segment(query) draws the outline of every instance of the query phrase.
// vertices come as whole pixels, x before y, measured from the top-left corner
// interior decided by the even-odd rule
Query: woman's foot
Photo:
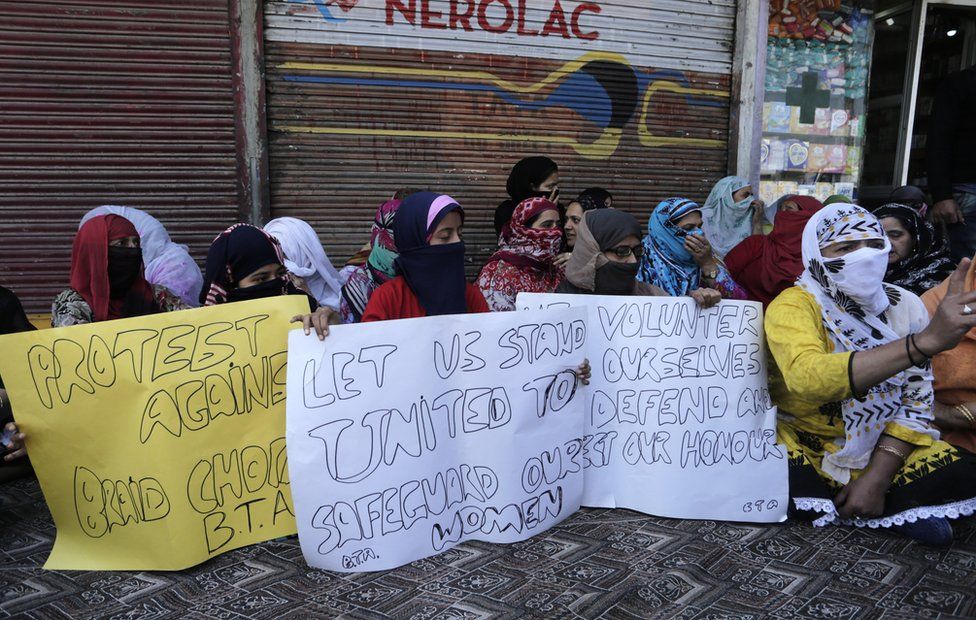
[[[892,530],[902,535],[927,545],[941,547],[950,545],[953,539],[953,532],[949,520],[943,517],[931,517],[924,519],[919,519],[914,522],[907,522],[902,525],[893,526]]]

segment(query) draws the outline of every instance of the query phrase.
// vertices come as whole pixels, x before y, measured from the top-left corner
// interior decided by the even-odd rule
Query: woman
[[[396,276],[374,290],[362,316],[362,322],[490,311],[479,289],[466,282],[464,271],[465,246],[462,240],[463,210],[453,198],[431,192],[420,192],[410,196],[400,204],[393,226],[399,254],[395,260]]]
[[[91,210],[80,220],[79,229],[93,217],[112,214],[120,216],[133,223],[138,233],[146,281],[153,285],[161,286],[180,297],[187,307],[196,307],[203,281],[201,270],[189,253],[187,246],[173,243],[163,225],[154,217],[148,213],[137,208],[106,205]]]
[[[734,247],[750,235],[762,234],[762,225],[763,203],[755,197],[749,181],[738,176],[729,176],[718,181],[712,189],[701,210],[703,221],[702,228],[717,256],[721,259]]]
[[[162,286],[149,284],[144,275],[139,235],[133,223],[118,215],[111,214],[92,217],[79,230],[73,243],[70,281],[71,287],[58,295],[52,303],[51,327],[62,327],[185,309],[189,307],[181,298]]]
[[[801,256],[801,242],[805,223],[824,206],[813,197],[791,195],[780,202],[779,211],[770,234],[750,236],[734,248],[724,259],[731,276],[747,293],[748,299],[761,302],[765,308],[783,291],[793,286],[796,280],[803,271]]]
[[[503,202],[496,208],[494,216],[494,224],[496,237],[501,235],[504,228],[509,222],[517,206],[523,201],[532,197],[545,197],[555,204],[559,193],[558,187],[559,181],[558,166],[552,159],[542,156],[523,158],[512,168],[505,187],[510,198]]]
[[[701,288],[717,290],[724,299],[747,299],[747,294],[731,277],[724,265],[714,257],[708,238],[701,231],[702,221],[701,207],[692,201],[684,198],[670,198],[660,203],[649,218],[648,233],[643,240],[644,251],[638,274],[638,280],[661,288],[671,296],[687,296]]]
[[[0,426],[3,430],[4,463],[8,463],[26,456],[26,450],[24,446],[25,435],[21,433],[13,420],[12,410],[2,378],[0,378]],[[13,292],[0,286],[0,335],[19,333],[37,329],[30,322],[23,309],[21,302]]]
[[[638,281],[637,275],[644,249],[640,238],[641,230],[638,221],[630,214],[614,209],[603,209],[588,212],[580,221],[578,241],[567,266],[565,279],[556,289],[556,293],[577,294],[655,296],[667,296],[667,292],[656,286]],[[716,290],[700,289],[690,294],[700,306],[708,307],[720,302],[721,296]]]
[[[284,264],[285,260],[277,241],[262,230],[252,225],[239,223],[227,229],[215,238],[208,252],[204,280],[204,287],[200,295],[200,303],[205,306],[267,298],[282,295],[303,295],[308,299],[312,312],[295,316],[290,322],[302,322],[306,336],[314,329],[320,340],[328,336],[328,325],[339,323],[338,314],[329,308],[318,304],[314,297],[297,287],[292,281]]]
[[[932,361],[936,404],[934,414],[936,424],[941,431],[946,442],[976,453],[976,328],[968,331],[956,347],[935,356]],[[933,317],[947,294],[950,283],[949,278],[924,294],[921,299]],[[973,261],[966,273],[964,287],[966,294],[976,290],[976,261]]]
[[[564,215],[564,242],[563,246],[565,251],[562,257],[561,264],[565,264],[575,244],[577,236],[577,231],[584,214],[593,210],[611,208],[613,199],[611,194],[602,188],[590,188],[585,190],[573,201],[567,206]]]
[[[284,266],[293,277],[299,278],[320,306],[325,306],[338,310],[341,288],[339,275],[329,260],[316,234],[309,224],[302,220],[290,217],[274,218],[263,229],[278,241],[284,254]]]
[[[518,205],[509,223],[502,232],[499,243],[499,250],[491,256],[478,277],[478,285],[492,311],[509,311],[515,309],[516,295],[521,292],[552,293],[563,277],[562,268],[557,265],[556,260],[562,241],[562,231],[559,227],[560,220],[557,205],[545,198],[538,197],[525,200]]]
[[[928,210],[928,200],[925,192],[919,188],[914,186],[906,185],[893,190],[888,200],[891,203],[906,205],[917,211],[920,216],[924,218]]]
[[[933,226],[918,214],[916,210],[908,206],[899,204],[888,204],[875,210],[874,215],[878,218],[890,241],[891,250],[885,282],[899,286],[919,295],[937,286],[953,272],[956,266],[950,255],[948,245],[943,237],[937,234]]]
[[[971,514],[976,508],[976,457],[938,440],[938,431],[931,427],[933,395],[929,364],[930,356],[954,347],[968,330],[976,326],[976,314],[965,314],[966,304],[976,304],[976,294],[961,294],[963,270],[953,276],[955,282],[930,323],[924,306],[916,295],[883,281],[890,246],[877,218],[854,204],[836,204],[818,211],[806,224],[801,248],[805,269],[796,286],[787,290],[770,303],[764,326],[774,364],[770,371],[770,391],[779,411],[778,435],[789,451],[790,489],[795,509],[819,526],[840,522],[860,527],[889,528],[929,544],[945,545],[951,541],[952,531],[947,519]]]
[[[339,308],[341,319],[344,324],[359,322],[371,296],[377,288],[395,276],[395,262],[397,255],[393,226],[395,216],[401,204],[401,200],[391,200],[380,206],[375,216],[370,239],[370,251],[364,265],[351,271],[342,289],[342,297]]]

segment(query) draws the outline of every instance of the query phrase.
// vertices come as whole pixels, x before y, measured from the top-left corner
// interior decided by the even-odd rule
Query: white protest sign
[[[386,570],[444,551],[465,539],[516,543],[541,532],[578,510],[582,493],[582,470],[588,460],[604,460],[584,444],[584,397],[575,370],[584,359],[588,332],[583,308],[567,308],[528,312],[431,317],[334,327],[325,342],[295,331],[289,339],[287,390],[287,449],[292,492],[303,554],[309,565],[339,571]]]
[[[788,502],[788,468],[785,448],[776,443],[776,409],[771,404],[767,383],[766,356],[761,304],[751,302],[723,302],[709,309],[699,309],[690,298],[520,294],[516,305],[521,308],[560,310],[569,306],[585,306],[588,311],[588,356],[594,371],[587,393],[585,432],[607,457],[586,467],[583,506],[624,507],[664,517],[760,522],[785,521]]]

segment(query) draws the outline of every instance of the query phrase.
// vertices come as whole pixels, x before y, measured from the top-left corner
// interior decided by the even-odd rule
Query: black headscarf
[[[520,160],[511,171],[506,184],[506,190],[510,199],[503,202],[496,208],[494,215],[494,224],[496,235],[500,235],[503,228],[509,222],[516,207],[525,199],[537,196],[549,196],[533,189],[533,185],[538,186],[554,173],[558,171],[558,165],[551,159],[544,156],[534,156]]]
[[[924,191],[919,188],[914,186],[907,185],[894,189],[889,198],[889,203],[899,204],[911,207],[924,217],[928,207],[927,197]]]
[[[0,286],[0,335],[3,335],[35,330],[36,328],[29,320],[18,297],[8,289]],[[11,420],[9,401],[5,401],[4,406],[0,413],[0,425],[4,425]],[[0,389],[4,389],[4,383],[0,377]]]
[[[609,208],[612,204],[612,194],[603,188],[593,187],[585,190],[579,194],[577,201],[580,205],[583,211],[586,212],[597,209]],[[610,205],[607,204],[609,199]]]
[[[456,211],[463,217],[463,209],[451,197],[431,192],[420,192],[403,199],[393,223],[394,235],[399,253],[395,263],[398,273],[402,275],[428,316],[455,314],[467,313],[464,261],[465,246],[463,242],[437,245],[429,245],[430,236],[447,214]]]
[[[284,258],[277,241],[262,230],[249,224],[236,224],[223,232],[214,240],[208,252],[203,286],[200,296],[200,303],[207,306],[229,302],[292,294],[306,294],[313,310],[318,305],[314,298],[299,289],[287,278],[276,278],[258,285],[245,288],[239,286],[240,281],[267,265],[284,263]]]
[[[878,219],[893,217],[899,220],[914,239],[912,254],[907,258],[889,265],[884,281],[904,288],[918,295],[922,294],[938,285],[954,271],[955,267],[944,238],[936,233],[933,226],[918,214],[914,208],[900,204],[887,204],[872,212]]]

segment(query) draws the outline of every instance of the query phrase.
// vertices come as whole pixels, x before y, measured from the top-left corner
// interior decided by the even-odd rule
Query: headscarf
[[[639,239],[641,231],[639,223],[632,215],[616,209],[604,208],[593,210],[584,214],[578,229],[577,241],[566,268],[566,280],[577,288],[597,294],[631,294],[637,282],[636,278],[639,263],[613,263],[603,253],[618,246],[626,238],[632,236]],[[630,287],[626,290],[616,287],[614,283],[627,280],[629,275]],[[621,271],[620,275],[607,271]]]
[[[752,222],[753,210],[751,206],[754,200],[752,196],[741,201],[735,202],[732,194],[752,184],[745,178],[734,176],[728,176],[717,182],[711,191],[702,208],[703,230],[718,258],[723,258],[729,251],[752,233]]]
[[[824,206],[814,197],[790,195],[780,201],[790,200],[799,206],[800,211],[785,211],[779,214],[770,235],[753,235],[734,248],[726,257],[724,261],[733,279],[747,290],[751,299],[762,302],[765,307],[783,291],[792,286],[803,271],[801,248],[804,228],[808,220]]]
[[[928,323],[928,315],[918,297],[898,287],[883,282],[890,244],[877,218],[854,204],[834,204],[816,212],[803,229],[802,254],[805,269],[798,281],[799,286],[814,297],[821,308],[823,325],[834,345],[834,352],[866,351],[891,342],[906,334],[920,331]],[[930,369],[914,367],[897,374],[869,390],[868,395],[861,398],[851,397],[841,403],[846,438],[835,442],[839,449],[835,452],[828,451],[821,466],[825,473],[841,484],[849,483],[851,470],[860,470],[867,466],[876,443],[889,421],[895,420],[910,429],[937,438],[938,432],[930,428],[927,421],[933,400]],[[885,247],[881,249],[865,247],[838,258],[824,258],[821,250],[835,243],[875,239],[884,241]]]
[[[503,202],[495,209],[494,222],[496,236],[500,235],[504,227],[510,220],[516,207],[524,200],[539,195],[532,186],[538,186],[554,173],[558,171],[558,165],[551,159],[544,156],[535,156],[522,159],[512,168],[506,184],[506,189],[510,199]]]
[[[907,185],[894,189],[889,197],[889,202],[908,206],[917,211],[920,216],[924,218],[928,209],[928,201],[925,192],[915,186]]]
[[[4,287],[0,286],[0,335],[3,335],[35,330],[36,328],[29,320],[18,297],[11,291]]]
[[[252,225],[240,223],[230,227],[215,238],[210,247],[207,258],[204,285],[200,299],[201,304],[208,306],[234,301],[234,290],[240,290],[239,282],[261,268],[273,264],[284,265],[284,257],[276,240],[262,230]],[[301,294],[301,291],[286,279],[276,279],[257,286],[268,289],[260,297],[289,294]]]
[[[542,213],[549,210],[559,211],[557,205],[542,196],[523,200],[515,210],[511,220],[502,231],[499,242],[499,250],[490,258],[489,262],[501,260],[520,267],[525,267],[541,272],[549,272],[555,269],[553,262],[559,251],[562,238],[562,230],[558,228],[548,229],[536,229],[529,226]]]
[[[937,234],[932,224],[927,221],[913,208],[900,204],[887,204],[875,210],[874,214],[879,220],[888,217],[896,218],[902,223],[915,242],[912,253],[909,257],[889,265],[885,278],[886,282],[897,285],[919,295],[937,286],[954,271],[955,265],[951,257],[948,245],[943,237]]]
[[[684,246],[687,233],[676,225],[686,215],[702,209],[698,204],[688,199],[674,197],[659,203],[649,218],[648,233],[643,240],[644,252],[638,274],[638,280],[663,288],[670,296],[685,296],[699,288],[700,274],[700,267],[695,263],[691,254]]]
[[[383,203],[377,210],[372,227],[370,241],[371,249],[364,265],[354,270],[342,288],[342,302],[340,310],[344,322],[349,323],[359,321],[374,290],[396,275],[395,262],[398,255],[394,237],[393,223],[402,201],[394,199]]]
[[[110,275],[109,242],[139,235],[136,228],[129,220],[117,215],[110,214],[91,218],[78,230],[73,243],[70,282],[71,288],[81,295],[92,311],[95,322],[159,312],[151,285],[147,282],[141,264],[127,287],[127,292],[115,297],[111,295],[112,283]],[[141,256],[136,253],[136,261]]]
[[[200,268],[190,255],[187,246],[172,242],[166,229],[161,222],[147,212],[132,207],[104,205],[91,210],[82,217],[79,228],[95,216],[111,214],[120,216],[132,222],[138,232],[146,279],[150,284],[164,287],[169,291],[178,296],[191,308],[199,305],[198,300],[203,283],[203,278]]]
[[[428,316],[467,313],[466,284],[464,270],[465,242],[436,245],[430,245],[431,236],[445,216],[457,210],[463,220],[464,212],[458,202],[449,196],[426,191],[413,194],[402,201],[393,224],[399,255],[395,262],[397,272],[402,275]]]
[[[837,204],[851,204],[851,200],[848,196],[841,194],[836,194],[830,196],[823,202],[824,206],[829,206]]]
[[[312,295],[320,305],[338,309],[341,289],[339,274],[330,262],[316,233],[308,223],[297,218],[283,217],[274,219],[264,227],[264,231],[277,239],[284,254],[284,265],[290,274],[303,279]]]
[[[580,205],[584,213],[592,210],[608,208],[607,202],[608,198],[612,202],[612,194],[603,188],[593,187],[585,190],[578,195],[577,201]]]

